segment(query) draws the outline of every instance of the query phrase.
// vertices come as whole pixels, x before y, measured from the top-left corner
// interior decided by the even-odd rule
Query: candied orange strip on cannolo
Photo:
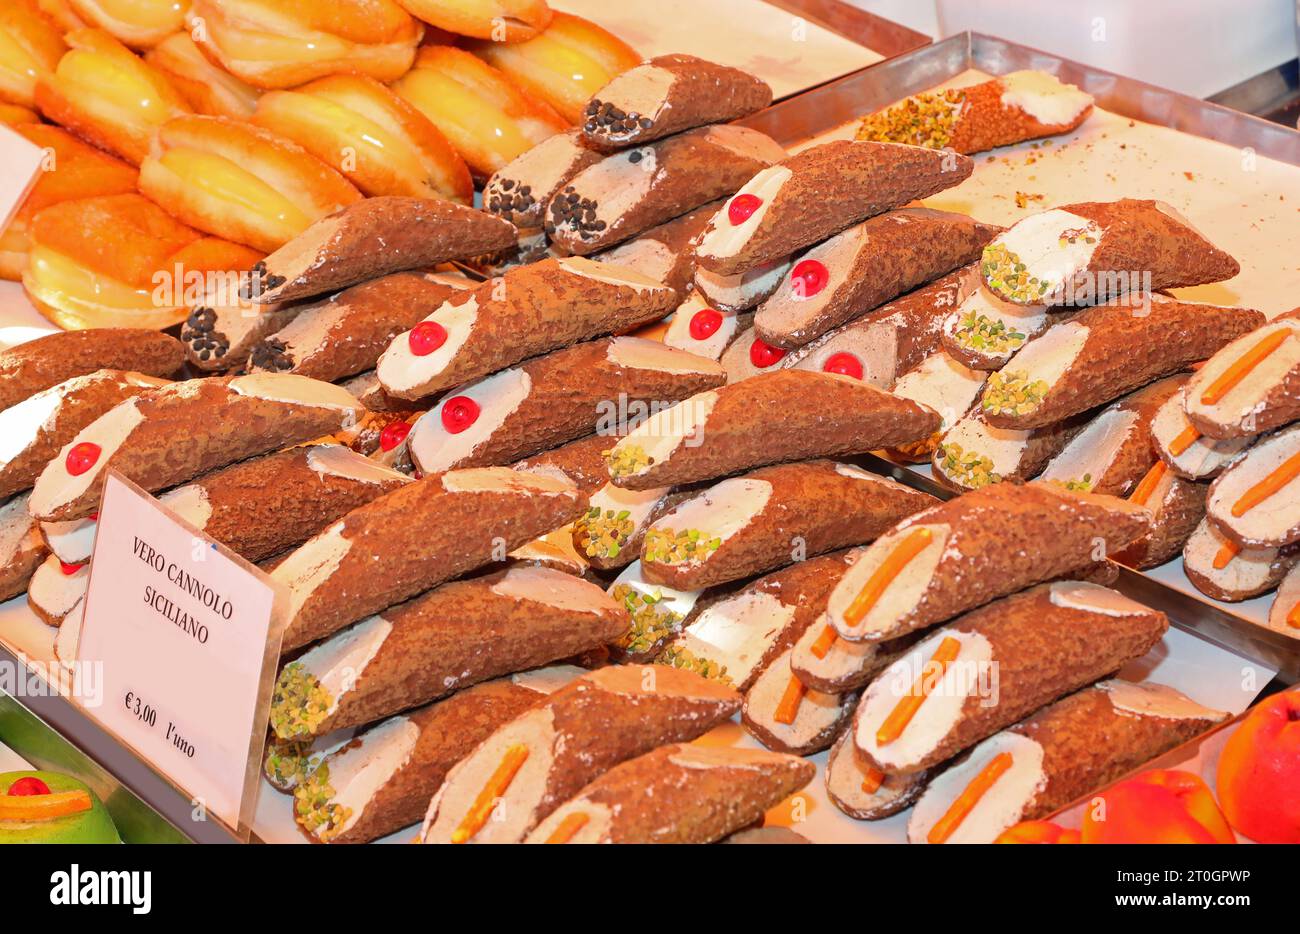
[[[876,732],[876,740],[879,745],[886,745],[897,740],[905,730],[939,681],[944,675],[949,665],[956,660],[961,648],[960,642],[947,636],[939,645],[921,673],[914,682],[908,694],[904,695]]]
[[[874,794],[881,786],[885,779],[885,773],[872,767],[868,767],[863,770],[863,779],[861,785],[861,790],[868,794]]]
[[[807,689],[797,676],[791,675],[785,691],[773,714],[773,718],[776,722],[789,725],[794,722]]]
[[[580,812],[574,812],[567,815],[544,842],[548,844],[566,844],[591,820],[587,814]]]
[[[844,619],[852,626],[856,626],[878,601],[898,573],[929,544],[934,535],[930,528],[919,528],[908,534],[873,574],[844,612]]]
[[[1168,470],[1167,464],[1161,460],[1157,460],[1138,483],[1130,495],[1129,500],[1137,505],[1146,505]]]
[[[1234,387],[1244,379],[1268,356],[1276,350],[1292,335],[1286,330],[1269,333],[1231,365],[1202,392],[1200,399],[1203,404],[1212,405],[1218,402]]]
[[[1197,430],[1194,426],[1188,424],[1169,444],[1169,451],[1175,457],[1181,456],[1196,441],[1201,437],[1201,432]]]
[[[1013,754],[1004,752],[997,755],[989,762],[955,800],[941,819],[934,824],[927,836],[927,841],[932,844],[944,844],[956,829],[998,780],[1010,769],[1014,762]]]
[[[1233,541],[1226,540],[1215,555],[1213,562],[1213,566],[1215,570],[1222,570],[1241,552],[1241,546]]]
[[[1300,476],[1300,452],[1289,458],[1280,466],[1245,492],[1231,507],[1231,512],[1234,517],[1239,518],[1277,493],[1298,476]]]
[[[529,756],[529,749],[526,745],[521,744],[510,747],[495,771],[479,794],[470,810],[451,836],[451,842],[458,844],[467,842],[475,836],[487,822],[496,806],[499,799],[503,796]]]
[[[825,658],[834,644],[838,637],[834,627],[828,624],[824,627],[814,643],[810,648],[813,655],[820,659]]]

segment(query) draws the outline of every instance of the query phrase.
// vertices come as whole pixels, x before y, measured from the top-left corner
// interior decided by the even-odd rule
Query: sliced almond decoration
[[[1193,426],[1189,425],[1180,432],[1169,444],[1169,451],[1172,456],[1176,457],[1180,456],[1194,443],[1201,437],[1201,432]]]
[[[1212,565],[1215,570],[1222,570],[1241,552],[1241,546],[1231,541],[1225,541],[1218,550],[1213,560]]]
[[[932,827],[927,836],[927,842],[931,844],[941,844],[947,841],[964,820],[1004,773],[1010,769],[1014,762],[1013,754],[1004,752],[994,757],[966,787],[954,801],[945,813]]]
[[[569,842],[590,820],[589,816],[585,813],[576,811],[566,816],[546,840],[545,844],[564,844]]]
[[[1232,506],[1231,513],[1233,517],[1239,518],[1250,510],[1278,492],[1298,476],[1300,476],[1300,453],[1293,455],[1269,475],[1246,491]]]
[[[1265,336],[1228,367],[1206,388],[1201,397],[1201,403],[1205,405],[1216,405],[1227,393],[1239,383],[1268,356],[1279,348],[1291,335],[1291,331],[1285,328]]]
[[[783,695],[773,714],[773,718],[776,722],[787,725],[793,724],[807,689],[797,676],[792,675]]]
[[[859,593],[844,612],[844,620],[851,626],[857,626],[880,599],[884,592],[906,565],[922,551],[932,540],[933,534],[929,528],[917,528],[900,542],[875,571]]]
[[[911,687],[908,694],[904,695],[879,728],[876,737],[877,745],[886,746],[899,738],[927,698],[933,685],[942,678],[948,668],[960,653],[962,643],[950,636],[944,638]]]
[[[526,745],[517,744],[508,748],[501,762],[475,800],[470,810],[452,835],[451,842],[457,844],[466,843],[479,833],[486,824],[496,806],[497,801],[508,789],[511,783],[529,756],[529,750]]]
[[[1168,470],[1167,464],[1162,460],[1157,460],[1142,478],[1129,496],[1129,500],[1138,506],[1145,506]]]

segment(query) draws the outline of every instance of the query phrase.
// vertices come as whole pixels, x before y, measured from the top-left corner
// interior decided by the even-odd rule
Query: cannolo
[[[812,844],[812,841],[788,827],[776,825],[753,827],[734,833],[718,842],[722,844],[800,845]]]
[[[1238,338],[1214,354],[1188,382],[1183,404],[1188,418],[1197,431],[1213,439],[1230,439],[1263,434],[1300,418],[1300,317],[1284,316]]]
[[[937,351],[898,378],[891,390],[892,394],[930,408],[940,415],[940,428],[928,438],[887,449],[887,457],[905,462],[918,463],[930,460],[942,441],[944,434],[967,417],[984,384],[986,373],[968,368],[943,351]],[[985,425],[982,430],[992,433],[992,429]]]
[[[376,370],[388,393],[403,398],[417,398],[486,376],[530,358],[609,333],[619,333],[666,316],[677,302],[674,291],[628,268],[576,257],[546,260],[515,269],[422,315],[424,320],[396,337],[380,359]]]
[[[1157,459],[1150,469],[1137,483],[1129,497],[1130,501],[1140,505],[1151,513],[1152,521],[1148,531],[1124,548],[1112,553],[1111,557],[1120,563],[1142,570],[1157,567],[1181,552],[1185,544],[1206,513],[1206,483],[1184,479],[1169,469],[1165,462]]]
[[[602,158],[600,153],[584,145],[579,131],[575,129],[554,134],[526,150],[491,175],[483,190],[482,209],[513,224],[522,231],[540,229],[544,223],[546,206],[553,195],[573,177]]]
[[[1052,322],[1049,306],[1017,304],[1005,300],[985,286],[976,271],[977,286],[945,321],[941,338],[944,349],[957,360],[971,368],[989,371],[999,370],[1029,340],[1041,334]]]
[[[81,518],[95,511],[109,466],[150,492],[184,482],[204,472],[281,447],[315,438],[354,423],[360,408],[352,396],[337,386],[293,375],[259,375],[209,378],[173,383],[135,395],[106,412],[71,439],[45,467],[36,482],[29,507],[35,517],[49,522]]]
[[[255,266],[251,298],[258,303],[273,303],[329,293],[363,281],[396,272],[432,267],[451,259],[467,257],[510,245],[516,236],[512,225],[463,205],[433,199],[387,196],[367,198],[315,222]]]
[[[863,119],[856,132],[856,139],[909,144],[970,154],[1074,130],[1092,113],[1093,99],[1089,94],[1043,70],[1021,70],[967,87],[926,92],[909,97]]]
[[[670,288],[680,297],[687,295],[695,272],[694,261],[694,239],[700,233],[720,202],[711,202],[650,229],[639,235],[595,256],[598,261],[629,268],[646,277]]]
[[[1277,587],[1300,556],[1294,548],[1243,548],[1222,534],[1211,521],[1203,519],[1188,538],[1183,549],[1183,568],[1190,582],[1202,593],[1213,599],[1228,602],[1239,602],[1267,592]]]
[[[167,381],[134,373],[115,370],[100,370],[86,376],[73,377],[0,412],[0,497],[6,497],[31,487],[47,463],[56,456],[60,449],[90,423],[122,401],[163,385]]]
[[[234,289],[209,290],[202,302],[193,307],[182,325],[180,335],[188,362],[199,371],[218,372],[238,369],[244,365],[253,347],[291,322],[298,312],[308,306],[304,303],[255,304],[246,297],[251,278],[245,275]]]
[[[28,511],[28,496],[24,494],[14,497],[0,507],[0,602],[6,601],[24,592],[30,579],[46,557],[47,551],[36,524]]]
[[[1034,477],[1076,437],[1086,422],[1078,415],[1054,424],[1028,430],[999,428],[989,425],[980,411],[974,411],[957,421],[942,435],[931,458],[934,479],[947,488],[960,492],[981,488],[992,483],[1027,480]]]
[[[60,561],[55,555],[49,555],[36,568],[27,584],[27,604],[36,616],[48,626],[58,628],[69,615],[79,611],[88,588],[90,570],[89,563],[71,564]]]
[[[931,633],[877,677],[865,690],[854,719],[854,740],[865,764],[888,773],[910,773],[937,765],[1033,711],[1141,657],[1162,638],[1169,625],[1167,617],[1112,590],[1082,581],[1062,581],[1041,585],[973,610]]]
[[[930,775],[928,771],[909,774],[886,774],[862,762],[858,755],[851,733],[846,730],[832,746],[826,766],[824,779],[827,796],[840,811],[857,820],[876,820],[893,815],[911,806],[926,788]]]
[[[790,274],[754,314],[757,334],[770,344],[790,348],[801,346],[862,313],[938,277],[977,260],[984,245],[1001,229],[981,223],[966,215],[923,208],[904,208],[872,217],[837,234],[796,257]]]
[[[349,624],[497,559],[543,533],[575,519],[586,507],[586,499],[573,485],[548,477],[501,468],[452,471],[405,485],[343,516],[296,550],[271,574],[290,588],[290,620],[281,646],[285,652],[330,634]]]
[[[356,731],[347,730],[314,740],[292,741],[280,740],[272,734],[268,736],[264,751],[262,774],[270,785],[278,791],[290,794],[315,771],[327,756],[339,750],[355,736]]]
[[[1293,636],[1300,637],[1300,573],[1295,572],[1294,567],[1283,579],[1269,612],[1268,623],[1270,627]]]
[[[677,308],[669,320],[662,338],[664,344],[714,360],[719,360],[743,330],[752,329],[752,313],[729,312],[713,307],[699,291],[692,291]]]
[[[505,42],[518,42],[532,38],[549,25],[553,15],[545,0],[438,0],[404,0],[403,6],[415,17],[442,30],[460,35]]]
[[[35,105],[35,90],[38,79],[48,75],[57,65],[66,50],[60,29],[30,4],[12,3],[0,12],[0,71],[0,100],[30,108]]]
[[[659,748],[611,768],[539,823],[523,842],[591,844],[596,843],[653,844],[662,843],[712,843],[763,818],[764,813],[809,783],[815,775],[815,766],[796,757],[752,749],[673,744]]]
[[[481,684],[440,701],[375,724],[329,754],[294,788],[294,818],[313,842],[339,844],[370,842],[421,820],[429,799],[437,790],[453,765],[493,732],[540,701],[544,695],[504,679]]]
[[[1228,539],[1244,547],[1282,547],[1300,540],[1300,423],[1260,440],[1238,460],[1223,471],[1210,485],[1206,506],[1209,518]]]
[[[1159,456],[1179,475],[1189,479],[1201,479],[1215,476],[1255,442],[1256,436],[1227,439],[1216,439],[1205,436],[1188,419],[1185,409],[1186,387],[1182,386],[1160,406],[1153,417],[1150,426],[1151,437]]]
[[[708,600],[701,600],[701,591],[681,591],[649,582],[645,578],[640,560],[628,564],[606,591],[627,610],[630,621],[628,632],[611,644],[615,658],[639,663],[652,661],[660,656],[666,645],[708,605]],[[706,666],[684,665],[707,677],[715,675],[716,669]],[[673,663],[673,657],[665,660]]]
[[[1061,206],[1022,219],[985,246],[980,268],[986,285],[1005,301],[1028,305],[1087,305],[1111,302],[1129,292],[1149,292],[1231,279],[1241,270],[1235,259],[1216,247],[1171,206],[1162,201],[1126,199],[1109,202],[1088,202]]]
[[[797,370],[781,369],[696,395],[653,415],[614,444],[609,454],[610,474],[617,486],[639,489],[707,480],[769,464],[819,457],[844,456],[925,439],[939,428],[939,418],[933,411],[858,381],[838,375]]]
[[[728,384],[738,382],[760,373],[784,366],[783,361],[789,351],[771,346],[758,337],[752,325],[741,330],[719,359],[726,372]]]
[[[402,400],[389,395],[382,386],[375,371],[369,370],[350,378],[339,381],[339,385],[353,394],[372,415],[382,416],[384,420],[380,427],[381,429],[396,417],[416,417],[431,406],[437,399]]]
[[[90,517],[64,522],[38,522],[39,533],[46,549],[65,564],[74,565],[84,564],[91,559],[97,529],[97,513]]]
[[[131,371],[155,377],[170,377],[180,368],[184,355],[178,342],[170,336],[146,329],[91,329],[80,331],[53,333],[0,351],[0,409],[8,409],[35,394],[51,388],[69,379],[104,369]]]
[[[513,269],[550,258],[559,258],[568,254],[551,244],[544,231],[539,229],[518,229],[516,241],[506,248],[464,260],[461,264],[486,279],[496,278]]]
[[[548,202],[545,230],[556,243],[574,254],[585,255],[609,247],[738,189],[752,175],[784,157],[784,149],[764,134],[738,126],[722,125],[690,130],[664,140],[608,156],[571,178]]]
[[[793,266],[793,258],[781,258],[733,275],[721,275],[698,267],[694,269],[694,283],[696,288],[704,297],[724,311],[738,312],[754,308],[766,301],[780,288]]]
[[[727,276],[790,255],[873,216],[959,184],[973,172],[973,162],[966,156],[895,144],[838,140],[808,148],[756,174],[718,211],[703,234],[696,255],[700,267]]]
[[[696,127],[733,121],[767,107],[772,101],[772,89],[762,80],[741,70],[682,54],[670,54],[650,59],[618,76],[590,99],[583,110],[582,136],[593,146],[608,151],[639,145]]]
[[[633,491],[621,488],[612,483],[606,483],[591,494],[588,511],[574,523],[571,534],[573,547],[591,566],[603,571],[622,568],[634,560],[640,552],[646,531],[657,520],[689,496],[688,492],[677,492],[666,486]]]
[[[1226,718],[1228,714],[1203,707],[1177,691],[1160,684],[1109,680],[1067,696],[977,745],[969,755],[934,777],[916,804],[907,827],[910,843],[990,843],[1017,821],[1042,818],[1200,734]]]
[[[300,309],[285,326],[259,341],[249,353],[246,372],[292,373],[331,382],[371,370],[394,337],[413,326],[462,288],[471,284],[468,280],[443,276],[437,273],[397,272],[353,286],[327,298]]]
[[[871,540],[903,518],[922,509],[933,500],[928,495],[849,465],[820,460],[766,467],[717,484],[681,504],[654,523],[646,533],[641,556],[644,575],[651,581],[682,590],[700,589],[768,571],[803,556],[814,555]]]
[[[186,30],[172,34],[149,50],[144,56],[146,63],[162,73],[196,113],[242,119],[249,119],[255,111],[260,91],[226,71],[206,57]]]
[[[1139,506],[1117,498],[1067,491],[1057,486],[1037,482],[1026,484],[993,484],[914,514],[874,542],[849,570],[828,600],[827,621],[848,641],[883,641],[905,635],[1029,586],[1071,572],[1129,544],[1148,528],[1151,514]]]
[[[603,453],[608,450],[611,443],[610,439],[599,435],[592,435],[521,460],[512,465],[513,469],[552,477],[573,484],[585,495],[591,495],[608,483],[609,477]]]
[[[607,666],[576,679],[510,723],[500,728],[452,769],[430,804],[419,839],[422,843],[518,842],[558,807],[616,765],[665,744],[693,740],[736,712],[741,698],[729,688],[693,674],[661,666]]]
[[[425,473],[457,467],[503,464],[582,436],[618,419],[621,409],[634,415],[650,401],[663,405],[723,383],[723,367],[712,361],[641,338],[620,337],[586,342],[532,360],[452,390],[414,425],[409,442],[414,463]]]
[[[989,377],[980,404],[987,420],[996,427],[1025,429],[1041,427],[1111,401],[1158,378],[1169,375],[1209,355],[1263,321],[1262,314],[1253,310],[1182,302],[1156,293],[1143,298],[1150,306],[1146,309],[1132,307],[1123,300],[1089,309],[1063,323],[1056,324],[1028,343],[1003,368]]]
[[[790,662],[791,676],[805,686],[827,694],[841,695],[858,690],[918,641],[920,633],[913,633],[879,643],[865,642],[851,642],[839,636],[834,627],[825,621],[826,602],[823,601],[817,623],[804,630],[793,645]],[[856,549],[848,554],[845,570],[863,554],[864,549]]]
[[[828,748],[848,725],[858,699],[856,692],[828,693],[810,688],[794,675],[790,665],[792,650],[787,648],[763,670],[745,696],[742,712],[742,724],[751,735],[770,750],[805,757]]]

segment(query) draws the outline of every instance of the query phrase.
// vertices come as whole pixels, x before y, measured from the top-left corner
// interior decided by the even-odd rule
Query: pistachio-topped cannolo
[[[988,424],[981,412],[975,410],[960,419],[942,434],[931,458],[934,478],[944,486],[959,492],[983,487],[991,483],[1028,480],[1038,475],[1084,427],[1083,419],[1077,416],[1043,427],[1025,430],[999,428]]]
[[[943,348],[956,359],[972,368],[991,371],[999,369],[1030,339],[1037,336],[1053,322],[1047,305],[1023,305],[1006,301],[987,287],[975,272],[978,284],[945,321],[942,333]]]
[[[151,377],[168,377],[174,375],[184,360],[184,351],[176,339],[154,330],[130,328],[93,328],[49,334],[0,351],[0,410],[8,409],[37,393],[55,386],[69,379],[105,369],[140,373]]]
[[[1211,484],[1206,505],[1209,518],[1224,535],[1243,547],[1282,547],[1300,540],[1300,423],[1261,439],[1221,473]]]
[[[1213,355],[1188,382],[1183,408],[1195,429],[1212,439],[1233,439],[1261,434],[1300,419],[1300,316],[1293,311],[1237,339]]]
[[[608,593],[627,610],[631,622],[628,631],[613,642],[612,649],[615,657],[641,663],[657,659],[666,645],[708,605],[708,600],[701,600],[701,591],[682,591],[646,581],[639,559],[627,565],[608,588]],[[687,667],[707,677],[717,673],[715,666],[708,663],[694,664],[679,651],[665,661],[677,667]]]

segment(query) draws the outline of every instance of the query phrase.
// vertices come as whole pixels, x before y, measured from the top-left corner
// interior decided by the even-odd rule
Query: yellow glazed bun
[[[51,73],[67,49],[60,32],[50,20],[23,0],[5,0],[0,5],[0,101],[31,108],[35,106],[35,90],[38,79]]]
[[[189,0],[66,0],[72,11],[80,19],[90,25],[104,30],[131,48],[142,49],[151,47],[183,27],[190,4]]]
[[[187,32],[178,32],[166,38],[145,54],[145,61],[166,77],[196,113],[245,119],[250,118],[256,107],[260,92],[227,72],[207,58]]]
[[[405,9],[420,20],[451,33],[500,42],[519,42],[534,37],[551,22],[552,12],[544,0],[398,0]]]

